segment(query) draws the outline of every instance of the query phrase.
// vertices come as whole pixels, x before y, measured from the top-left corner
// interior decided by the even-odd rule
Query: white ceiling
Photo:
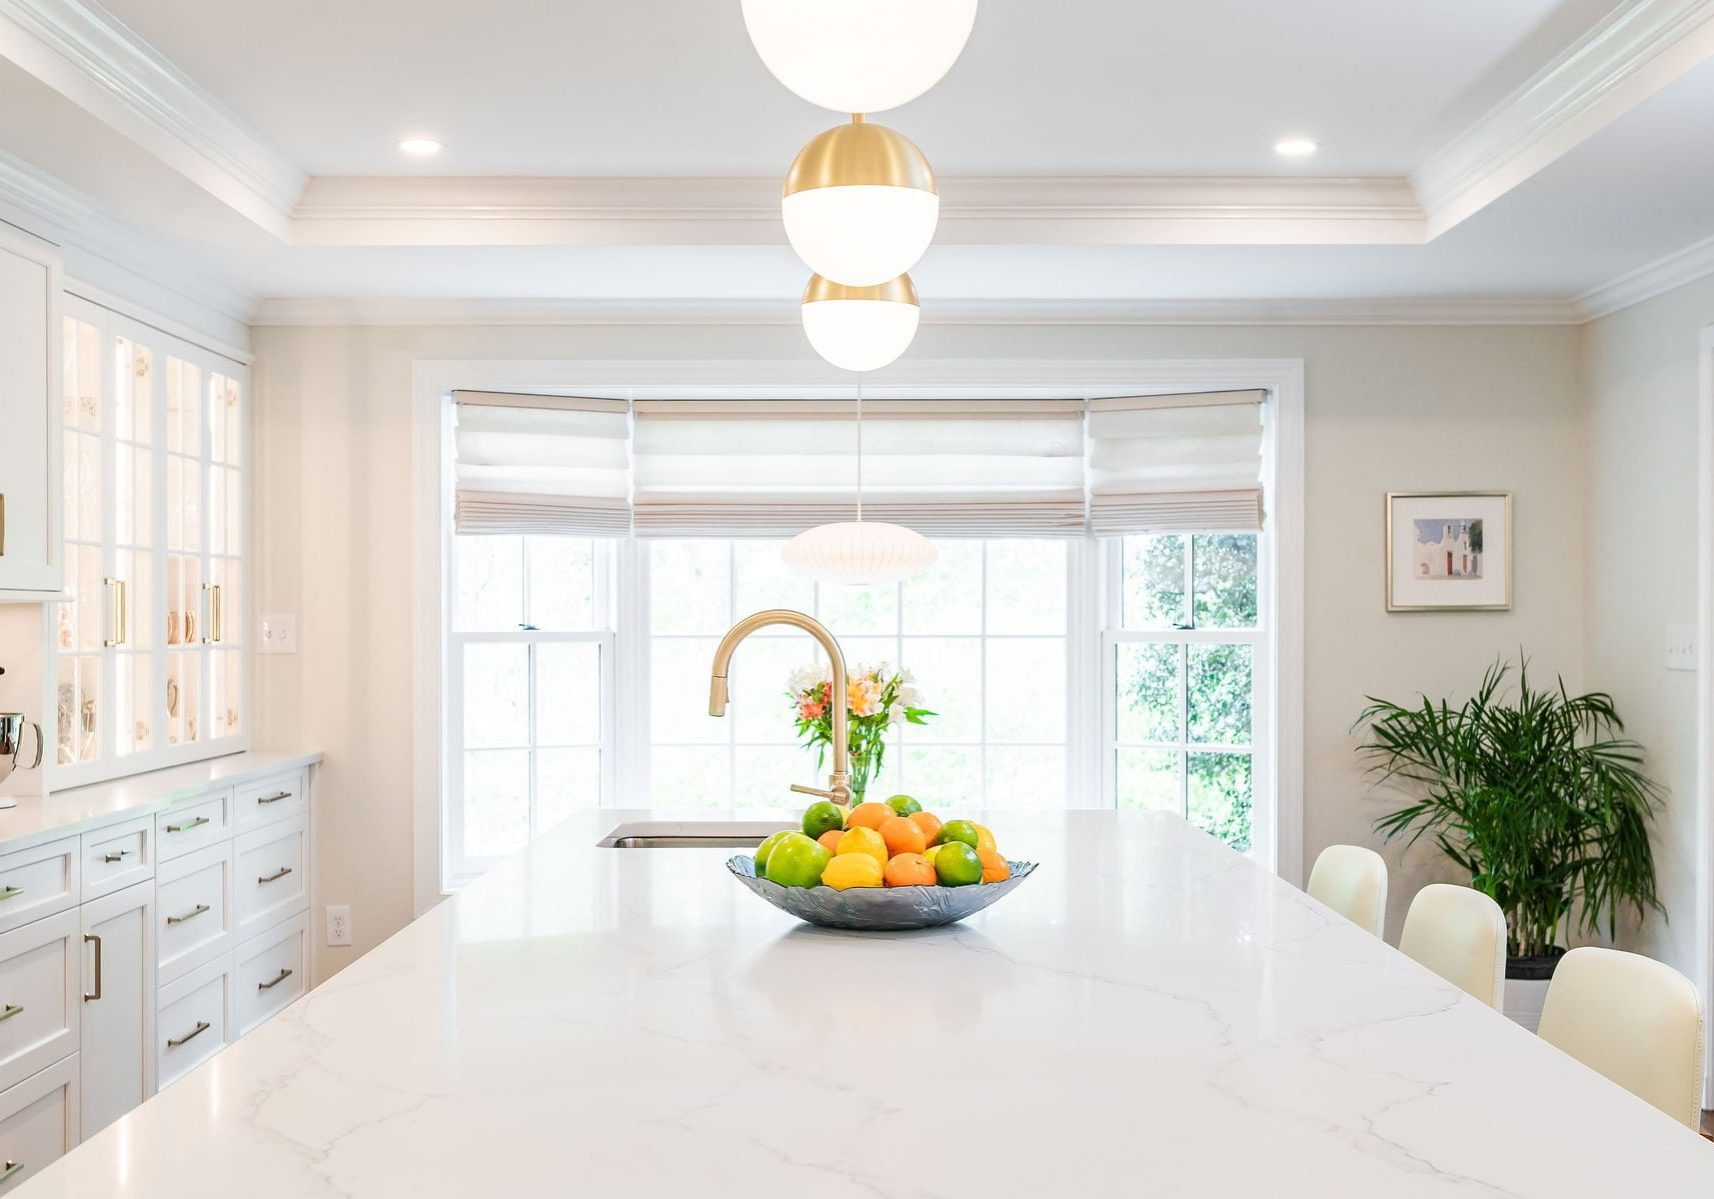
[[[448,146],[431,170],[453,174],[780,175],[801,143],[839,118],[800,101],[774,82],[749,45],[736,0],[650,0],[645,4],[504,0],[481,4],[411,0],[220,0],[105,0],[108,9],[314,175],[364,175],[423,170],[395,150],[400,135],[425,130]],[[1549,0],[1294,0],[985,0],[965,52],[946,79],[923,98],[883,118],[920,143],[945,174],[1238,174],[1281,170],[1270,146],[1282,133],[1303,132],[1321,139],[1324,154],[1302,172],[1361,175],[1403,174],[1472,116],[1501,97],[1614,4]]]
[[[914,273],[932,318],[934,301],[1148,302],[1245,300],[1526,301],[1566,314],[1578,298],[1714,236],[1714,157],[1706,154],[1706,114],[1714,109],[1714,0],[1305,0],[1288,6],[1248,0],[985,0],[967,51],[941,86],[886,119],[919,141],[941,174],[948,204],[973,196]],[[119,48],[90,65],[37,53],[0,12],[0,205],[8,200],[8,169],[78,194],[87,216],[65,222],[70,240],[99,233],[109,248],[134,229],[155,245],[148,263],[173,263],[251,306],[268,299],[742,301],[789,313],[806,273],[783,244],[769,192],[800,142],[837,118],[801,103],[768,77],[745,38],[736,0],[655,0],[647,6],[553,0],[367,0],[108,0],[74,41]],[[577,180],[638,191],[630,205],[710,203],[754,192],[758,205],[612,226],[591,218]],[[1301,189],[1264,196],[1250,224],[1231,220],[1233,177],[1279,179]],[[521,201],[473,203],[516,186],[580,198],[548,222]],[[1278,160],[1270,143],[1285,132],[1317,137],[1324,150],[1304,164]],[[399,136],[438,136],[448,151],[427,167],[397,153]],[[1160,187],[1184,188],[1195,231],[1161,216]],[[1440,202],[1414,183],[1427,171],[1458,184],[1462,207]],[[1391,225],[1375,224],[1362,194],[1404,205]],[[145,61],[126,92],[103,67]],[[1052,212],[1033,210],[1036,183],[1053,188]],[[64,13],[59,0],[13,0],[40,13]],[[685,179],[674,191],[642,176]]]

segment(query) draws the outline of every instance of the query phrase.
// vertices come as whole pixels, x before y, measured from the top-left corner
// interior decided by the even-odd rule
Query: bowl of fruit
[[[748,889],[782,910],[817,926],[859,931],[894,931],[926,928],[952,923],[991,905],[1035,870],[1035,863],[1009,861],[998,853],[992,833],[984,826],[960,818],[943,822],[908,795],[895,795],[884,803],[861,803],[849,809],[825,800],[811,804],[804,814],[801,829],[782,830],[763,841],[754,854],[731,857],[727,867]]]

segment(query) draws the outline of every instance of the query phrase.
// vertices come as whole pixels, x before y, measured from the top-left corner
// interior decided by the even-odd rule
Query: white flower
[[[793,694],[806,694],[821,684],[831,682],[830,668],[822,666],[806,666],[793,671],[789,677],[788,686]]]
[[[905,719],[905,704],[901,699],[889,706],[889,724],[896,725],[901,724]]]
[[[900,686],[897,696],[898,705],[909,707],[921,707],[921,696],[919,691],[916,687],[909,685]]]

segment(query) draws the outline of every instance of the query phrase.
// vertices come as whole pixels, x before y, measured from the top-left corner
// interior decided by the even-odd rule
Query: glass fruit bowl
[[[1037,863],[1009,861],[1011,876],[1002,881],[961,886],[923,885],[895,887],[852,887],[842,890],[824,885],[809,887],[786,886],[758,877],[753,856],[739,855],[728,859],[727,868],[744,886],[774,906],[812,925],[854,931],[900,931],[928,928],[953,923],[983,909],[1005,896],[1034,871]]]

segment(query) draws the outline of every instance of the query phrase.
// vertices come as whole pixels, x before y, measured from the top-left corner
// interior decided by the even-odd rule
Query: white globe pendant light
[[[919,149],[895,130],[865,122],[860,115],[811,139],[793,162],[783,187],[782,216],[791,247],[812,271],[835,283],[859,288],[885,283],[907,272],[920,259],[934,236],[940,205],[932,170]]]
[[[816,275],[811,278],[802,299],[802,324],[813,349],[832,365],[855,373],[876,370],[893,363],[911,344],[919,325],[920,309],[915,287],[907,274],[886,283],[870,287],[847,287]]]
[[[958,58],[971,32],[978,5],[977,0],[743,0],[742,9],[746,27],[762,62],[785,87],[811,103],[840,112],[880,112],[907,103],[938,83]]]
[[[817,582],[842,585],[890,584],[918,574],[933,564],[939,554],[934,545],[915,531],[897,524],[863,520],[862,500],[862,393],[859,379],[856,403],[856,499],[855,520],[812,527],[792,538],[781,550],[782,559],[794,571]]]

